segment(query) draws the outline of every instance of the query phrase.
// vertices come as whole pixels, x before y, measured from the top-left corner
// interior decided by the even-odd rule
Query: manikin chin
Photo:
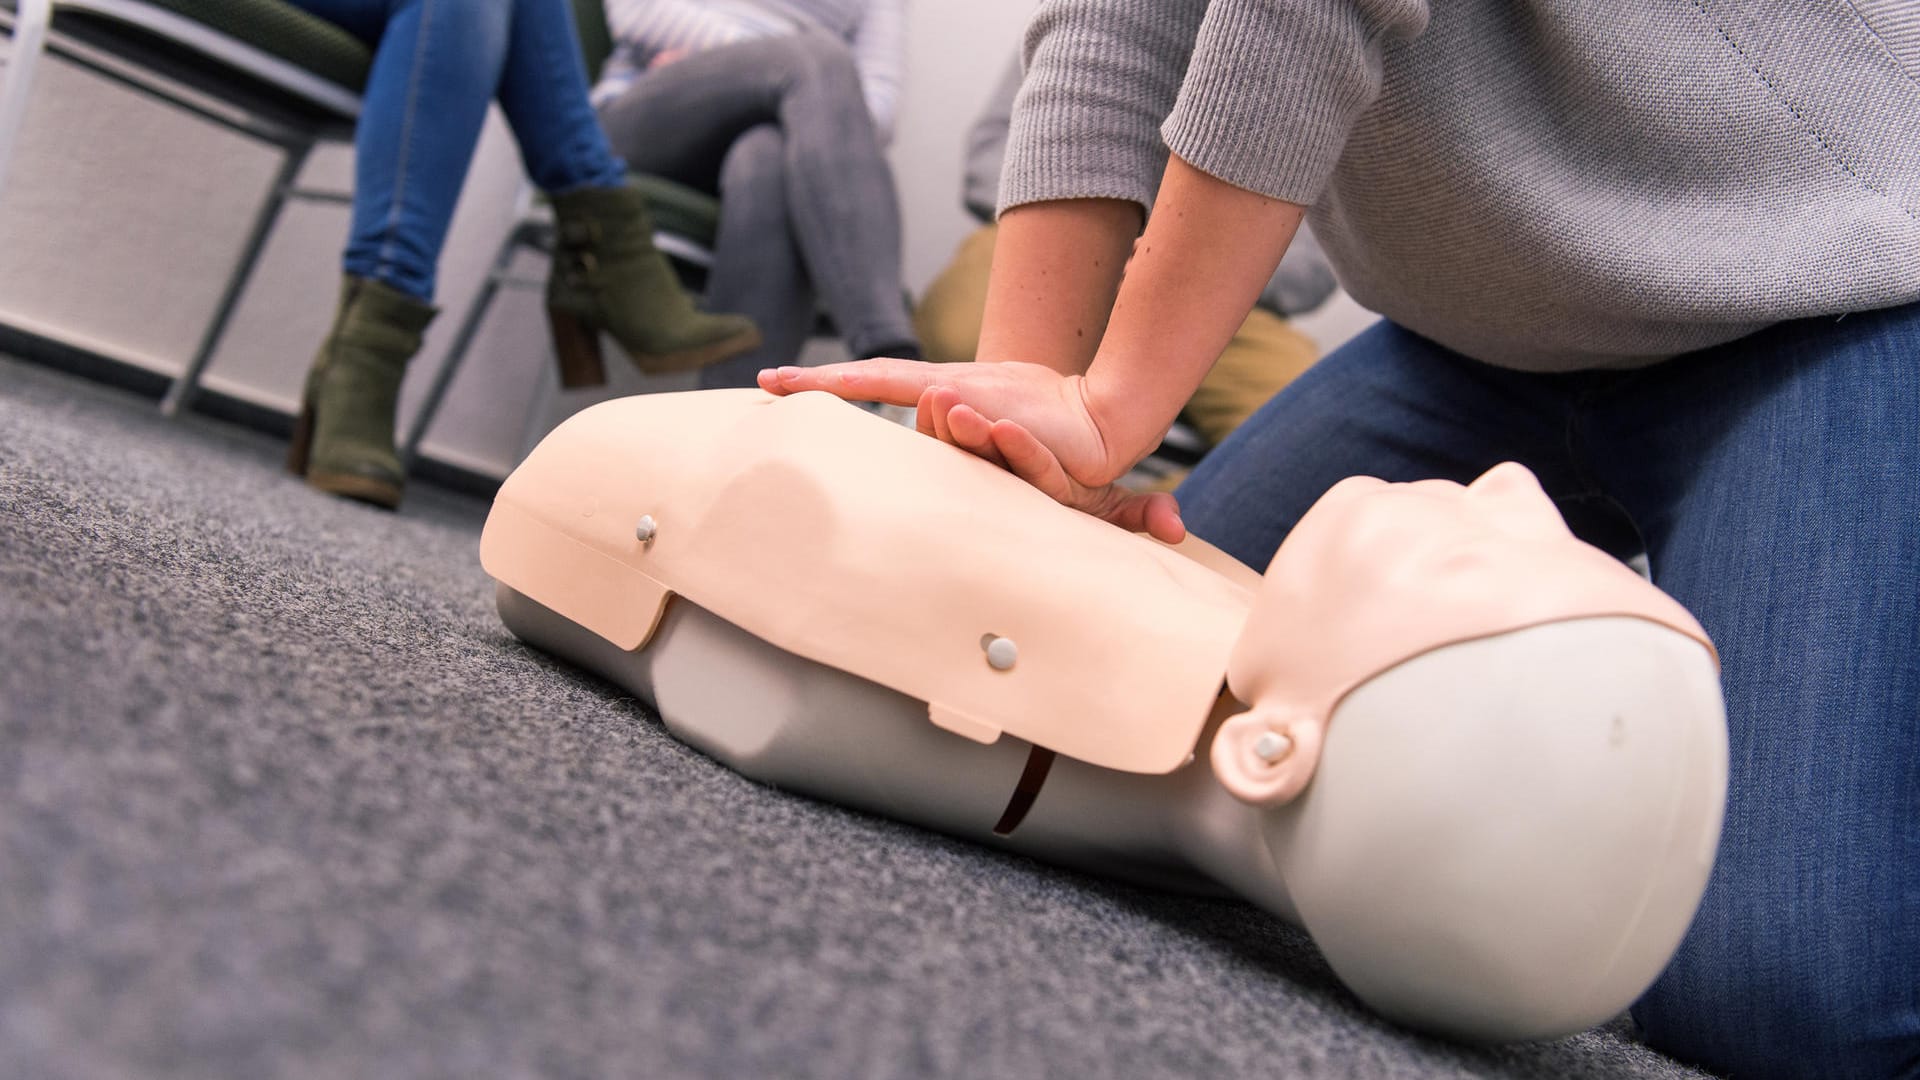
[[[1349,989],[1383,1014],[1414,1027],[1481,1041],[1548,1038],[1616,1016],[1658,976],[1682,938],[1708,881],[1724,804],[1728,747],[1716,659],[1704,631],[1679,605],[1614,560],[1575,539],[1525,468],[1501,464],[1470,485],[1345,480],[1314,505],[1259,576],[1195,539],[1170,548],[1063,508],[990,465],[824,395],[715,391],[618,399],[581,412],[550,435],[500,489],[480,550],[508,627],[522,639],[614,681],[655,705],[673,734],[759,781],[1074,866],[1172,889],[1234,893],[1305,928]]]

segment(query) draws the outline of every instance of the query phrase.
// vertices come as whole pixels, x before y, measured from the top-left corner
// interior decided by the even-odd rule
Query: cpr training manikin
[[[1345,985],[1380,1013],[1413,1027],[1473,1040],[1531,1040],[1582,1030],[1622,1012],[1665,967],[1693,916],[1711,869],[1724,803],[1728,751],[1716,656],[1703,630],[1679,605],[1620,563],[1574,538],[1525,468],[1500,464],[1470,485],[1345,480],[1311,508],[1260,576],[1194,538],[1170,547],[1065,508],[991,464],[826,395],[723,390],[623,398],[584,410],[550,434],[500,488],[480,545],[505,624],[521,639],[620,684],[654,705],[674,735],[759,781],[1081,868],[1169,888],[1234,893],[1305,928]]]

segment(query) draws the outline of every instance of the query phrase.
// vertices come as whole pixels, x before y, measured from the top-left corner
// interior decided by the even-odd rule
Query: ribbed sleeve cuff
[[[999,192],[1000,211],[1026,203],[1069,198],[1117,198],[1150,207],[1167,159],[1159,128],[1175,98],[1205,5],[1204,0],[1049,0],[1037,12],[1027,34],[1027,74],[1014,110]]]
[[[1341,154],[1354,122],[1380,93],[1382,44],[1415,36],[1426,26],[1425,0],[1330,0],[1283,4],[1265,0],[1216,0],[1207,11],[1177,102],[1161,130],[1168,148],[1191,165],[1233,185],[1305,206],[1317,202]]]

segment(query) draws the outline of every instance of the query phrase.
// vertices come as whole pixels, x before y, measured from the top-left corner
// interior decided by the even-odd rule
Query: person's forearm
[[[1076,199],[1031,203],[1008,209],[1000,218],[977,357],[982,362],[1013,360],[1045,365],[1066,374],[1084,374],[1106,327],[1130,248],[1141,227],[1141,207],[1135,202],[1115,199]]]
[[[1170,158],[1151,219],[1126,270],[1105,333],[1087,373],[1086,392],[1090,409],[1108,444],[1110,463],[1122,472],[1156,445],[1239,328],[1284,253],[1305,211],[1301,206],[1236,187],[1196,169],[1176,156]]]

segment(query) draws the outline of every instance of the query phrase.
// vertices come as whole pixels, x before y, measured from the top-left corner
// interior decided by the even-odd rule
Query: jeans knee
[[[1896,949],[1863,966],[1835,953],[1822,956],[1817,938],[1804,949],[1782,949],[1773,955],[1739,955],[1730,949],[1714,957],[1686,949],[1632,1011],[1649,1045],[1679,1059],[1727,1075],[1758,1078],[1821,1077],[1836,1080],[1879,1080],[1920,1077],[1920,1000],[1909,967],[1914,958]]]
[[[505,54],[515,5],[524,2],[550,2],[545,0],[424,0],[388,0],[388,21],[392,22],[408,9],[418,9],[420,32],[428,39],[422,46],[448,49],[448,55],[459,56],[484,68],[494,68]]]

